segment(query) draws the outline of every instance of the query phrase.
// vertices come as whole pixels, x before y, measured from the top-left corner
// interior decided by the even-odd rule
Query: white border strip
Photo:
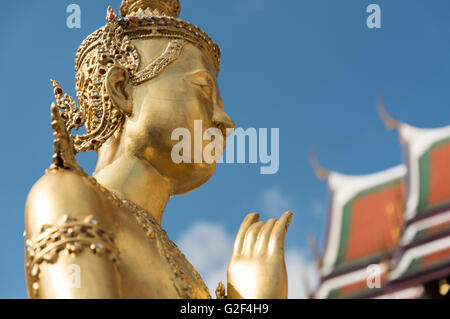
[[[409,175],[408,188],[409,192],[406,204],[405,220],[409,220],[416,216],[419,199],[419,188],[420,184],[419,177],[419,158],[435,143],[450,137],[450,126],[433,129],[424,129],[413,127],[402,122],[399,127],[399,133],[401,142],[407,144],[409,152],[407,155],[409,158]]]
[[[334,289],[344,287],[357,282],[366,281],[370,274],[367,272],[367,268],[362,268],[362,269],[346,274],[326,280],[320,285],[319,289],[316,294],[316,299],[323,299],[327,298],[330,292]],[[385,273],[387,269],[387,265],[384,263],[377,264],[381,269],[381,274]]]
[[[405,245],[411,242],[414,238],[414,237],[419,231],[433,227],[450,221],[450,209],[449,211],[430,217],[426,219],[417,221],[408,226],[402,238],[402,245]]]
[[[401,290],[374,298],[375,299],[414,299],[421,298],[424,292],[424,287],[420,285],[420,286],[411,287],[406,289]]]
[[[406,251],[401,258],[399,263],[394,270],[390,272],[389,280],[393,280],[398,278],[406,271],[413,260],[420,257],[443,250],[450,248],[450,235],[441,239],[430,242],[420,246],[414,247]]]

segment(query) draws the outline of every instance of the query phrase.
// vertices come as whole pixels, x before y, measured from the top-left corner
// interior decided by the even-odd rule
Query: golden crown
[[[107,24],[87,37],[80,46],[75,57],[76,85],[77,97],[80,105],[70,96],[64,93],[58,82],[52,80],[56,102],[56,107],[61,111],[60,118],[64,123],[73,145],[74,153],[96,150],[112,135],[120,130],[125,114],[114,106],[107,93],[105,85],[105,80],[109,67],[120,66],[128,70],[130,77],[131,84],[136,85],[154,78],[163,72],[165,68],[179,57],[185,44],[190,43],[198,47],[210,61],[218,76],[220,65],[220,49],[201,29],[178,18],[181,9],[178,0],[123,0],[121,7],[122,19],[109,6],[106,18]],[[158,58],[148,65],[142,66],[140,62],[140,55],[130,40],[158,38],[170,39],[167,48]],[[72,129],[78,131],[83,126],[86,132],[80,135],[72,135]]]
[[[140,9],[145,10],[149,8],[153,10],[158,10],[162,14],[173,17],[178,18],[181,11],[179,0],[168,0],[164,1],[156,0],[123,0],[120,10],[121,15],[125,17],[131,13],[136,12]]]
[[[219,74],[220,66],[220,49],[216,43],[202,30],[198,27],[188,22],[182,20],[178,18],[181,9],[178,0],[123,0],[121,7],[122,19],[118,18],[111,8],[108,9],[107,21],[109,25],[114,22],[118,23],[118,28],[117,32],[123,32],[130,40],[152,38],[164,38],[185,40],[195,45],[202,50],[209,60],[214,68],[217,76]],[[77,69],[91,50],[95,49],[104,36],[107,29],[101,28],[93,33],[85,39],[78,50],[75,61],[75,68]]]

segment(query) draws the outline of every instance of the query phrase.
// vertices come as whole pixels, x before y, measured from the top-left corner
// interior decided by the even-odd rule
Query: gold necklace
[[[94,178],[79,168],[77,171],[81,173],[92,184],[110,201],[118,208],[124,208],[134,215],[138,223],[149,238],[156,241],[159,254],[164,257],[163,260],[171,271],[170,274],[171,279],[180,297],[184,299],[211,299],[209,291],[203,280],[195,268],[191,264],[173,241],[172,241],[164,230],[148,212],[129,200],[121,198],[117,195],[103,186]]]

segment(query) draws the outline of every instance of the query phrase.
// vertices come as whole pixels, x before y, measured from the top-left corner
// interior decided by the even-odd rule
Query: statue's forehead
[[[215,79],[215,74],[214,69],[209,60],[201,50],[191,43],[186,43],[183,49],[181,56],[177,59],[175,64],[177,69],[181,72],[191,72],[199,70],[208,70]],[[148,39],[146,40],[137,40],[132,41],[140,55],[140,68],[142,69],[153,62],[160,57],[166,49],[168,44],[171,42],[167,39]],[[169,68],[173,71],[174,68]]]
[[[193,44],[187,43],[183,49],[183,52],[180,58],[180,63],[186,63],[191,69],[190,71],[204,70],[208,70],[215,79],[215,74],[214,69],[212,65],[209,60],[202,51]]]

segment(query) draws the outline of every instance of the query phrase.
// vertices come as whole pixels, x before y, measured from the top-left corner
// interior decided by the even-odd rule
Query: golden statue
[[[194,120],[201,120],[204,128],[215,127],[225,134],[235,125],[225,112],[216,79],[219,72],[220,49],[199,27],[178,19],[180,9],[179,0],[123,0],[121,8],[122,19],[108,7],[106,25],[93,33],[81,44],[75,59],[77,103],[53,80],[56,102],[51,105],[52,124],[55,138],[53,164],[31,190],[26,203],[26,274],[29,297],[37,298],[210,298],[209,292],[201,277],[160,226],[163,212],[170,197],[189,192],[203,185],[214,174],[216,163],[176,163],[170,158],[175,142],[170,137],[174,129],[182,127],[194,132]],[[287,298],[287,278],[284,254],[284,239],[293,213],[287,212],[278,220],[259,221],[259,214],[253,213],[245,218],[237,235],[228,269],[227,288],[221,283],[216,291],[217,298]],[[90,176],[77,165],[75,154],[94,149],[98,154],[98,162],[94,175]],[[70,276],[70,270],[79,273],[79,282]]]

